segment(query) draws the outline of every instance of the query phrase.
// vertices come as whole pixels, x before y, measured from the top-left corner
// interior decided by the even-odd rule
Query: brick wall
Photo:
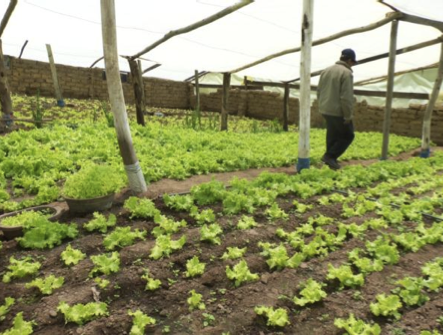
[[[49,63],[9,57],[9,66],[8,81],[12,92],[21,94],[32,95],[36,95],[39,89],[41,96],[54,96],[54,90]],[[84,99],[93,98],[107,101],[108,97],[106,82],[103,78],[103,70],[95,68],[91,69],[56,64],[58,78],[63,97]],[[189,95],[190,87],[187,83],[154,78],[144,78],[146,98],[148,106],[176,108],[188,108],[189,104]],[[125,101],[130,104],[134,103],[134,95],[129,75],[128,82],[122,82]]]
[[[54,96],[54,91],[49,63],[8,57],[9,61],[9,69],[8,79],[12,93],[35,95],[39,89],[40,94],[46,96]],[[106,82],[103,78],[103,70],[60,65],[56,65],[58,76],[63,96],[67,98],[94,98],[104,100],[108,99]],[[230,90],[228,109],[230,114],[246,116],[261,119],[277,119],[282,120],[283,104],[283,98],[276,93],[257,90],[246,91],[237,89]],[[153,78],[144,78],[147,106],[186,109],[195,108],[195,98],[194,91],[189,83]],[[395,134],[421,138],[423,116],[426,105],[412,105],[408,108],[398,108],[392,110],[391,132]],[[355,127],[357,131],[382,131],[384,114],[384,107],[370,106],[364,101],[355,105]],[[431,126],[431,139],[439,145],[443,145],[443,105],[439,104],[434,109]],[[201,95],[201,110],[220,112],[221,106],[221,89],[213,93]],[[299,116],[299,106],[298,99],[291,98],[289,104],[289,122],[297,125]],[[311,112],[311,123],[313,127],[324,127],[323,119],[317,111],[315,100]],[[130,104],[134,102],[134,96],[129,75],[128,82],[122,84],[126,102]]]

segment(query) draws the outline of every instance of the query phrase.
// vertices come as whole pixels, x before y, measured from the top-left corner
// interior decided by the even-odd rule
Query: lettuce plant
[[[334,320],[334,324],[337,328],[345,330],[349,335],[381,335],[381,329],[379,325],[375,324],[371,325],[366,323],[362,320],[356,319],[352,313],[351,313],[348,319],[343,319],[339,318]]]
[[[245,230],[250,229],[257,226],[257,223],[254,218],[255,217],[243,215],[237,224],[237,229],[241,230]]]
[[[188,277],[193,277],[198,276],[203,274],[205,269],[206,264],[201,262],[197,256],[194,256],[194,257],[187,261],[186,266],[187,271],[185,272],[185,276]]]
[[[103,274],[107,275],[118,272],[120,268],[120,256],[118,252],[113,252],[109,255],[104,254],[93,256],[91,256],[91,260],[95,266],[90,273],[90,278],[97,274]]]
[[[7,297],[6,296],[4,305],[0,305],[0,321],[2,321],[5,319],[5,315],[9,312],[9,308],[15,303],[15,299],[11,297]]]
[[[228,266],[226,266],[226,274],[228,278],[229,279],[234,281],[234,285],[237,287],[241,285],[242,283],[250,281],[256,280],[260,277],[256,274],[251,273],[245,260],[241,260],[240,262],[235,265],[232,269]]]
[[[141,278],[147,281],[145,288],[145,290],[153,291],[161,287],[161,281],[150,276],[149,272],[147,269],[146,272]]]
[[[227,247],[227,249],[221,257],[221,259],[225,260],[229,259],[233,260],[236,259],[243,257],[247,250],[247,248],[246,247],[242,248],[234,247]]]
[[[87,256],[81,250],[72,248],[70,244],[66,247],[66,248],[61,254],[61,258],[65,265],[69,266],[78,264],[81,260],[82,260]]]
[[[362,286],[364,283],[364,279],[363,274],[354,275],[349,265],[343,265],[337,268],[330,264],[328,264],[328,270],[327,279],[330,280],[338,279],[340,283],[340,288],[342,289],[345,287],[351,287],[353,288]]]
[[[305,306],[307,304],[311,304],[320,301],[327,296],[326,292],[322,290],[322,287],[326,286],[325,284],[317,282],[310,277],[306,282],[300,284],[301,289],[300,294],[301,298],[294,297],[293,302],[297,305],[301,306]]]
[[[77,323],[78,325],[82,325],[85,323],[103,316],[107,316],[108,314],[107,304],[103,302],[93,302],[85,304],[77,304],[70,307],[65,301],[61,301],[56,309],[64,315],[66,323],[71,322]]]
[[[103,165],[97,165],[87,165],[82,167],[78,172],[68,176],[63,187],[62,194],[66,197],[76,199],[87,199],[105,196],[112,193],[118,192],[125,184],[123,177],[114,167]]]
[[[184,235],[178,240],[171,240],[171,237],[167,235],[161,235],[156,238],[156,243],[152,250],[151,249],[150,258],[157,260],[164,256],[169,256],[173,252],[182,249],[186,241],[186,235]]]
[[[202,301],[202,295],[198,293],[195,292],[195,290],[191,290],[190,292],[189,290],[190,297],[188,297],[187,302],[189,306],[189,310],[191,311],[195,309],[204,310],[206,307],[204,303]]]
[[[106,233],[108,229],[108,228],[113,227],[116,225],[117,219],[115,215],[114,214],[110,214],[108,218],[107,218],[102,214],[98,212],[94,212],[93,215],[93,219],[83,225],[83,228],[90,232],[97,230],[98,231],[102,233]]]
[[[38,278],[25,285],[27,289],[28,288],[35,287],[39,289],[41,293],[45,295],[49,295],[52,294],[53,290],[60,288],[64,283],[64,277],[56,277],[53,275],[51,275],[43,279],[39,278]]]
[[[186,227],[187,225],[186,220],[176,221],[164,215],[157,214],[154,219],[154,222],[158,225],[152,230],[152,234],[156,237],[160,236],[161,235],[170,235],[179,231],[181,227]]]
[[[130,214],[130,218],[153,218],[161,212],[155,207],[155,205],[152,200],[145,198],[140,198],[132,196],[127,199],[124,203],[124,208],[128,210]]]
[[[10,329],[2,333],[2,335],[28,335],[33,334],[33,326],[37,324],[33,321],[26,322],[23,318],[23,312],[19,312],[15,317],[13,321],[13,327]]]
[[[147,325],[154,325],[156,324],[156,320],[143,313],[141,310],[137,310],[133,312],[129,309],[128,314],[128,315],[133,317],[133,324],[130,331],[130,335],[144,335],[145,333],[145,329]]]
[[[267,325],[270,326],[274,326],[283,327],[286,325],[290,324],[288,317],[287,310],[282,308],[278,308],[274,310],[273,307],[259,306],[255,306],[254,310],[257,315],[262,315],[266,316],[267,320]]]
[[[15,259],[12,255],[10,258],[10,263],[7,267],[8,271],[4,274],[2,279],[4,283],[8,283],[14,278],[22,278],[27,276],[36,274],[41,267],[41,263],[37,262],[33,262],[33,259],[29,256],[19,260]]]
[[[139,239],[144,240],[146,235],[146,231],[141,231],[137,229],[135,231],[131,231],[131,227],[118,227],[111,233],[107,235],[104,239],[103,244],[107,250],[113,250],[117,248],[120,248],[131,245],[133,244],[135,239]]]
[[[200,240],[203,241],[208,241],[212,243],[217,245],[221,244],[221,240],[219,236],[217,236],[223,233],[223,231],[219,224],[214,223],[214,224],[207,225],[203,225],[200,229]]]
[[[402,307],[402,304],[399,296],[392,294],[387,296],[384,294],[378,294],[376,297],[377,302],[370,304],[370,309],[373,314],[377,316],[393,316],[396,320],[400,319],[401,315],[398,310]]]

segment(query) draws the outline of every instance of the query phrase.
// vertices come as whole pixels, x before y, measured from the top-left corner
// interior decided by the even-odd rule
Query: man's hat
[[[358,63],[356,59],[356,55],[354,51],[355,50],[349,49],[344,49],[341,54],[341,58],[349,59],[355,63]]]

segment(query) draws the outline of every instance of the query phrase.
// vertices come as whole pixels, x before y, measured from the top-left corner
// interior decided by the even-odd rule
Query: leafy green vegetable
[[[25,228],[24,236],[16,239],[22,247],[26,248],[35,249],[39,249],[52,248],[57,245],[60,245],[64,239],[69,238],[73,238],[77,237],[78,233],[77,224],[69,224],[71,225],[56,223],[58,222],[52,222],[45,218],[44,220],[39,220],[38,225],[34,227]]]
[[[410,277],[406,277],[396,282],[397,285],[401,285],[402,286],[391,291],[399,296],[400,296],[405,305],[409,306],[422,305],[430,299],[423,291],[425,287],[425,281],[421,278]]]
[[[103,244],[107,250],[113,250],[116,248],[120,248],[131,245],[133,244],[135,239],[139,239],[144,240],[146,235],[146,231],[141,231],[137,229],[135,231],[131,231],[131,227],[117,227],[113,232],[107,235],[104,239]]]
[[[140,198],[132,196],[128,198],[125,202],[123,207],[130,212],[130,218],[153,218],[161,212],[156,208],[154,203],[150,199],[144,198]]]
[[[210,205],[222,200],[223,200],[225,193],[225,187],[223,183],[215,180],[210,181],[212,182],[204,183],[199,185],[195,185],[191,187],[191,194],[198,205],[202,206],[205,205]]]
[[[357,319],[359,320],[355,319],[354,315],[351,313],[348,319],[343,319],[339,318],[334,320],[334,325],[337,327],[346,331],[348,335],[381,335],[381,327],[377,324],[372,324],[374,325],[366,324],[363,320]]]
[[[362,274],[354,275],[349,265],[343,265],[337,268],[330,264],[328,264],[328,270],[327,279],[330,280],[338,279],[340,283],[340,288],[342,289],[345,287],[351,287],[353,288],[362,286],[364,283],[364,278]]]
[[[215,215],[212,209],[205,209],[200,212],[199,213],[198,208],[197,206],[193,206],[190,211],[190,215],[197,221],[197,224],[201,225],[206,223],[211,223],[215,222]]]
[[[141,278],[147,281],[147,283],[145,287],[145,290],[153,291],[161,287],[161,281],[157,279],[155,279],[149,275],[149,270],[146,270],[146,272]]]
[[[237,229],[244,230],[250,229],[257,226],[257,224],[255,220],[252,216],[249,216],[243,215],[237,224]]]
[[[90,232],[96,230],[97,230],[102,233],[106,233],[108,229],[108,228],[113,227],[116,225],[117,219],[115,215],[114,214],[110,214],[108,218],[106,220],[106,217],[102,214],[98,212],[94,212],[93,215],[93,219],[83,225],[83,228]]]
[[[267,325],[270,326],[276,326],[283,327],[288,324],[290,324],[288,317],[287,310],[282,308],[278,308],[274,311],[273,307],[260,306],[256,306],[254,309],[255,313],[259,315],[265,315],[267,319]]]
[[[277,268],[279,271],[286,267],[289,259],[287,252],[286,247],[282,244],[274,248],[269,245],[265,243],[259,242],[258,245],[263,248],[263,252],[260,254],[268,258],[267,263],[271,270],[272,269]]]
[[[178,211],[189,211],[194,207],[194,200],[192,196],[190,195],[174,195],[164,194],[163,196],[163,200],[165,204],[168,208],[170,208],[174,209]]]
[[[86,253],[85,255],[81,250],[77,249],[73,249],[70,244],[66,247],[66,248],[61,254],[61,259],[63,260],[64,264],[68,266],[77,264],[86,257]]]
[[[118,272],[120,268],[120,257],[118,252],[112,252],[109,256],[105,254],[98,255],[94,256],[91,256],[91,260],[95,266],[90,272],[90,276],[92,277],[97,274],[101,273],[107,275]]]
[[[193,289],[189,292],[190,296],[187,300],[187,302],[189,306],[189,310],[191,311],[195,309],[204,310],[205,308],[205,304],[201,301],[202,299],[202,295],[198,293],[195,292]]]
[[[110,283],[110,281],[106,279],[98,277],[97,276],[94,280],[95,284],[96,282],[97,284],[101,289],[105,289]]]
[[[12,255],[10,258],[10,263],[7,268],[9,271],[4,274],[2,279],[4,283],[9,283],[12,278],[22,278],[26,276],[33,275],[37,273],[41,266],[41,263],[37,262],[33,262],[32,258],[28,256],[20,260],[16,260]]]
[[[179,231],[180,228],[188,226],[185,220],[182,220],[178,222],[174,220],[163,215],[157,214],[154,219],[154,222],[159,226],[155,227],[152,231],[152,234],[156,237],[160,236],[161,235],[170,235]]]
[[[156,238],[156,243],[152,250],[151,249],[150,258],[157,260],[164,256],[169,256],[173,252],[182,249],[182,248],[186,242],[186,235],[183,235],[180,239],[175,241],[170,239],[172,237],[165,235],[161,235]]]
[[[317,282],[310,277],[306,282],[301,284],[300,287],[303,288],[300,292],[301,298],[294,297],[293,302],[297,305],[301,306],[305,306],[307,304],[311,304],[320,301],[327,296],[326,292],[322,290],[322,287],[326,286],[325,284]]]
[[[49,295],[52,294],[53,290],[56,289],[61,288],[64,283],[64,278],[62,277],[56,277],[53,275],[51,275],[43,279],[39,278],[38,278],[25,285],[27,289],[28,288],[35,287],[39,289],[41,293],[45,295]]]
[[[370,309],[373,314],[377,316],[392,316],[396,319],[400,319],[401,315],[398,311],[402,306],[399,296],[391,294],[387,296],[384,294],[379,294],[376,296],[377,302],[370,304]]]
[[[23,319],[23,312],[19,312],[15,317],[13,321],[13,327],[10,329],[2,333],[2,335],[29,335],[33,333],[33,325],[37,324],[33,321],[28,322]]]
[[[141,310],[137,310],[133,313],[130,309],[128,312],[128,316],[133,316],[133,324],[130,331],[130,335],[144,335],[145,333],[145,329],[147,325],[152,325],[156,324],[156,320],[143,313]]]
[[[194,255],[194,257],[187,261],[186,266],[187,271],[185,273],[186,277],[194,277],[203,274],[205,269],[206,264],[205,263],[201,263],[198,257]]]
[[[200,240],[203,241],[208,241],[214,244],[220,245],[221,241],[219,235],[223,233],[223,231],[219,224],[214,223],[214,224],[207,225],[203,225],[200,229]]]
[[[274,220],[280,219],[287,220],[289,217],[289,215],[283,210],[279,207],[277,203],[274,202],[265,212],[265,213],[271,221],[276,221]]]
[[[233,280],[236,287],[240,286],[242,283],[250,281],[256,280],[260,277],[256,274],[251,273],[245,260],[241,260],[240,262],[235,265],[232,269],[228,266],[226,266],[226,274],[228,278],[228,279]]]
[[[99,197],[118,192],[125,184],[124,180],[114,167],[103,165],[97,165],[87,165],[82,167],[78,172],[68,176],[63,187],[63,195],[69,198],[78,199],[87,199]]]
[[[107,316],[109,314],[107,308],[107,304],[103,302],[93,302],[85,304],[77,304],[70,307],[65,301],[61,301],[58,306],[57,310],[59,311],[64,315],[66,323],[71,322],[77,323],[78,325],[82,325],[85,323],[103,316]]]
[[[5,299],[5,303],[4,305],[0,305],[0,321],[3,321],[5,318],[5,316],[8,312],[10,307],[15,303],[15,299],[11,297],[6,297]]]
[[[16,215],[11,215],[13,216],[6,217],[0,221],[0,225],[8,227],[20,226],[29,227],[34,227],[38,225],[41,220],[47,221],[45,220],[50,216],[39,211],[34,211],[30,210],[28,211],[24,211]]]
[[[230,259],[235,260],[233,259],[237,259],[243,257],[247,250],[247,247],[242,248],[234,247],[227,247],[227,251],[222,255],[221,259],[225,260]]]

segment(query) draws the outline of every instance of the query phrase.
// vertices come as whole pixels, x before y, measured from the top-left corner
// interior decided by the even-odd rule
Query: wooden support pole
[[[300,86],[300,101],[299,124],[299,135],[298,158],[296,169],[299,172],[310,167],[310,129],[311,105],[310,94],[311,94],[310,83],[312,39],[313,31],[313,14],[314,0],[303,0],[303,6],[301,45],[302,44],[300,66],[301,77]]]
[[[231,77],[230,73],[223,73],[223,83],[222,102],[221,115],[220,130],[223,131],[227,131],[228,129],[228,101],[229,97],[230,81],[230,77]]]
[[[101,0],[101,17],[104,55],[105,59],[105,66],[107,78],[107,85],[111,107],[114,117],[118,143],[128,179],[130,189],[135,193],[147,192],[147,186],[138,160],[134,149],[128,121],[121,80],[118,62],[116,23],[115,10],[115,0]]]
[[[17,4],[18,0],[10,0],[10,2],[4,16],[3,16],[2,20],[0,24],[0,37],[2,37],[2,35],[14,10]]]
[[[28,41],[27,39],[21,49],[18,59],[21,59],[22,56],[25,48],[28,43]]]
[[[288,124],[289,104],[289,95],[290,91],[289,84],[285,84],[284,90],[283,107],[283,129],[284,131],[288,131],[289,127],[288,128]]]
[[[135,100],[136,110],[136,117],[138,125],[145,125],[144,115],[145,109],[144,92],[144,88],[142,80],[141,70],[136,60],[128,58],[128,61],[131,73],[131,77],[133,86]]]
[[[437,77],[435,81],[433,89],[428,103],[426,109],[424,117],[422,135],[421,153],[420,154],[421,157],[425,158],[429,157],[430,153],[431,131],[431,122],[433,109],[436,101],[439,95],[443,79],[443,43],[441,44],[440,59],[438,69]]]
[[[46,47],[48,55],[53,82],[54,86],[55,94],[57,101],[58,106],[63,107],[65,106],[65,102],[64,102],[59,84],[56,68],[52,51],[50,44],[46,44]]]
[[[196,111],[198,116],[200,116],[200,98],[199,81],[199,74],[198,70],[195,70],[195,92],[196,98],[195,109]]]
[[[385,114],[383,128],[383,138],[381,159],[386,160],[388,155],[389,137],[391,121],[392,103],[393,97],[394,79],[395,71],[396,49],[397,41],[398,25],[398,21],[394,20],[391,24],[390,47],[390,51],[388,73],[387,92],[386,99]]]
[[[6,73],[6,69],[4,64],[4,60],[2,46],[2,41],[0,38],[0,100],[2,113],[2,117],[3,121],[0,125],[0,130],[3,130],[3,128],[7,128],[13,126],[13,118],[12,120],[13,112],[11,94],[9,87],[7,78]]]

